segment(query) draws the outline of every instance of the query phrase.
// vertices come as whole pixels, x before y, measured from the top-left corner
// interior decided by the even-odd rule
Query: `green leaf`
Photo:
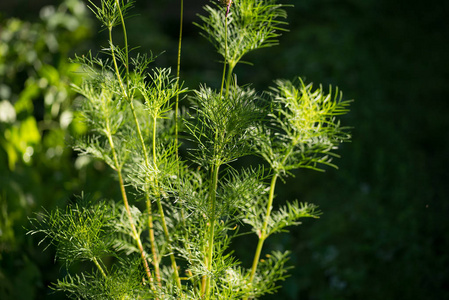
[[[254,132],[254,142],[255,151],[265,159],[278,174],[288,174],[290,170],[301,168],[310,168],[315,170],[322,171],[321,165],[336,167],[332,162],[333,157],[339,157],[334,153],[339,144],[350,139],[347,127],[342,127],[337,117],[348,112],[349,101],[342,101],[342,95],[337,89],[334,93],[331,87],[329,93],[325,92],[321,86],[314,90],[312,84],[305,85],[299,77],[295,82],[284,80],[276,80],[276,86],[272,90],[270,96],[274,104],[269,114],[270,124],[261,126]]]
[[[199,91],[197,91],[192,99],[196,105],[195,109],[197,115],[186,125],[195,140],[198,144],[198,149],[195,155],[195,161],[207,168],[209,164],[215,163],[219,165],[230,162],[238,158],[251,153],[249,145],[251,137],[250,133],[261,116],[260,110],[256,104],[260,98],[253,89],[236,86],[232,87],[228,95],[225,96],[207,87],[203,86]]]
[[[266,236],[267,237],[272,234],[282,232],[286,232],[285,228],[289,226],[293,226],[301,224],[298,220],[305,217],[318,218],[321,213],[314,204],[304,203],[298,203],[298,201],[295,201],[291,203],[288,202],[287,205],[283,206],[276,211],[272,212],[268,222]]]
[[[112,235],[111,220],[114,216],[109,213],[109,206],[102,202],[96,204],[92,204],[83,196],[79,198],[80,204],[76,204],[63,210],[59,208],[51,212],[47,212],[39,215],[30,221],[36,229],[28,232],[28,234],[45,234],[39,244],[48,241],[48,245],[53,244],[57,247],[57,257],[69,265],[76,261],[83,261],[87,260],[92,261],[99,259],[104,255],[108,254],[113,255],[112,246]]]
[[[279,281],[283,281],[290,276],[286,273],[293,267],[286,265],[289,259],[290,252],[288,251],[282,252],[278,251],[274,251],[270,254],[267,254],[265,258],[261,259],[259,265],[256,275],[253,282],[251,286],[251,298],[256,298],[261,296],[265,294],[271,294],[277,291],[280,287],[278,284]]]

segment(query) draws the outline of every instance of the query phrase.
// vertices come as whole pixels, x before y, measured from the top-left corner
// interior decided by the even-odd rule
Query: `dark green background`
[[[449,299],[449,194],[448,157],[449,27],[449,1],[325,0],[288,1],[295,6],[288,9],[290,30],[282,35],[280,46],[255,52],[247,57],[255,66],[242,65],[236,69],[240,84],[252,83],[257,89],[266,90],[276,78],[291,79],[298,75],[315,84],[338,86],[346,99],[354,99],[350,114],[343,118],[344,124],[352,126],[353,140],[340,148],[341,159],[336,160],[339,170],[330,169],[325,173],[302,170],[277,190],[277,203],[297,199],[318,204],[324,213],[319,220],[308,220],[288,234],[276,236],[269,244],[269,248],[293,250],[291,261],[295,267],[282,289],[273,299],[329,300],[350,299]],[[47,284],[64,274],[64,268],[53,262],[53,250],[36,246],[38,239],[25,236],[28,216],[44,207],[48,209],[65,204],[74,194],[84,190],[94,194],[96,189],[108,191],[110,175],[103,165],[91,162],[84,168],[74,168],[75,156],[67,146],[57,161],[44,158],[45,144],[37,147],[31,163],[18,162],[14,171],[8,169],[6,152],[0,146],[0,196],[3,218],[14,220],[4,226],[0,240],[0,299],[55,299],[64,295],[48,295]],[[138,14],[128,22],[131,45],[141,45],[140,52],[163,53],[155,64],[162,66],[175,66],[178,23],[178,0],[139,1],[134,11]],[[198,20],[197,15],[206,1],[185,1],[185,29],[181,75],[189,88],[196,88],[201,81],[216,86],[220,78],[219,58],[191,23]],[[44,45],[39,51],[41,60],[62,71],[68,56],[106,44],[97,24],[89,13],[90,22],[84,21],[85,28],[76,35],[60,26],[54,31],[61,41],[58,51],[49,51]],[[35,23],[41,22],[38,11],[45,5],[57,5],[61,1],[17,0],[0,3],[1,24],[5,24],[7,18],[15,17]],[[8,76],[0,74],[0,83],[12,86],[12,94],[19,95],[28,76],[40,77],[34,65],[18,64],[18,56],[7,61],[17,72]],[[34,104],[31,114],[38,120],[45,119],[44,91],[39,91],[31,98]],[[245,263],[254,243],[240,240],[236,250]],[[42,144],[52,130],[42,129]],[[62,132],[57,126],[60,141],[72,128]],[[6,236],[4,228],[9,228],[13,235]],[[0,129],[4,131],[7,125],[0,123]]]

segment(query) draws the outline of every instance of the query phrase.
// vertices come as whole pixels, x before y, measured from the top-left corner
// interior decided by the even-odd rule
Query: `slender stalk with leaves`
[[[289,252],[274,251],[261,260],[266,240],[273,234],[286,231],[288,227],[300,224],[299,219],[306,217],[319,218],[320,212],[315,205],[293,201],[282,206],[276,205],[275,191],[279,181],[293,175],[294,169],[305,168],[321,171],[323,166],[336,167],[332,162],[339,144],[350,138],[347,128],[340,125],[339,116],[348,112],[348,103],[337,90],[316,88],[300,79],[274,81],[274,86],[264,91],[256,91],[249,85],[239,86],[234,69],[250,51],[277,45],[280,34],[286,31],[286,6],[275,0],[239,0],[208,4],[197,26],[222,57],[223,69],[220,89],[201,82],[198,89],[185,89],[180,79],[183,4],[182,0],[176,76],[171,75],[171,69],[150,67],[154,57],[134,53],[128,45],[125,21],[134,1],[124,0],[102,0],[98,6],[89,0],[90,8],[108,33],[109,42],[99,55],[88,54],[76,57],[75,62],[83,65],[85,74],[83,83],[73,88],[85,98],[79,106],[81,120],[87,124],[88,130],[84,136],[74,137],[74,150],[103,161],[114,170],[122,199],[88,199],[83,195],[69,207],[39,215],[31,221],[35,227],[29,234],[44,234],[43,240],[56,245],[58,258],[66,263],[68,275],[54,284],[53,289],[66,292],[72,298],[142,299],[255,299],[278,290],[279,282],[287,278]],[[254,233],[258,240],[252,259],[247,260],[236,257],[233,251],[235,236]],[[246,167],[238,167],[238,161],[246,156],[259,156],[265,163]],[[74,263],[92,263],[93,271],[73,274],[69,269]],[[188,94],[183,109],[188,112],[182,116],[178,113],[181,94]],[[116,45],[113,38],[117,27],[123,38],[123,45]],[[188,154],[181,156],[178,150],[184,142],[191,146]]]

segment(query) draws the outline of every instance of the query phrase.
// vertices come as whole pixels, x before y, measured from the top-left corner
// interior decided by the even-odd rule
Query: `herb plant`
[[[239,85],[234,70],[248,52],[278,44],[277,40],[287,24],[285,6],[274,0],[248,0],[222,1],[205,6],[205,13],[197,25],[222,57],[223,67],[221,86],[215,89],[204,83],[195,91],[184,87],[179,77],[182,35],[182,0],[178,63],[176,75],[168,68],[150,68],[155,57],[139,54],[134,55],[127,41],[126,18],[134,2],[125,0],[102,0],[98,6],[90,1],[90,8],[109,35],[109,44],[101,51],[107,58],[88,54],[76,57],[75,62],[83,66],[85,74],[83,83],[73,88],[85,98],[78,109],[88,129],[85,135],[74,137],[74,148],[81,153],[105,161],[115,172],[122,199],[95,200],[83,195],[71,206],[41,215],[32,220],[36,229],[29,234],[44,233],[44,239],[57,247],[57,257],[69,266],[76,262],[91,262],[93,270],[68,275],[54,284],[56,290],[65,292],[73,298],[116,299],[254,299],[277,290],[279,282],[287,277],[289,252],[274,251],[261,259],[264,243],[272,234],[286,231],[288,226],[300,224],[299,219],[306,217],[318,218],[320,213],[315,205],[294,201],[274,209],[275,189],[278,182],[292,175],[293,169],[308,168],[321,171],[323,165],[336,167],[331,162],[338,144],[351,138],[336,117],[348,111],[348,103],[337,90],[324,91],[322,87],[315,88],[298,77],[294,80],[276,80],[274,86],[263,92],[256,91],[248,85]],[[238,260],[232,250],[232,239],[241,234],[257,234],[258,240],[252,264],[248,265]],[[234,162],[248,155],[258,156],[266,161],[260,165],[239,168]],[[114,30],[121,30],[125,44],[118,46],[114,41]],[[189,144],[188,154],[180,156],[179,149],[182,144]]]

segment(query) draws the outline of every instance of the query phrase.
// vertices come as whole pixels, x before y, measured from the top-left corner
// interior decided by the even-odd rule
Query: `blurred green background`
[[[253,83],[254,87],[265,91],[276,78],[291,79],[298,75],[315,84],[338,86],[346,99],[354,99],[350,114],[343,118],[344,124],[353,126],[353,142],[342,146],[338,170],[329,169],[325,174],[302,170],[277,190],[277,202],[297,199],[318,204],[324,213],[319,220],[308,220],[288,234],[278,235],[269,242],[268,248],[293,250],[291,262],[295,267],[279,294],[265,299],[334,300],[345,299],[449,299],[449,136],[448,132],[449,52],[449,1],[325,0],[285,0],[295,6],[288,9],[290,28],[282,37],[280,46],[255,52],[247,57],[255,66],[242,65],[236,69],[240,84]],[[85,128],[70,121],[76,115],[71,106],[77,97],[69,85],[80,80],[75,67],[67,59],[91,49],[95,52],[106,45],[104,34],[81,0],[16,0],[0,2],[0,299],[64,299],[64,295],[52,293],[47,284],[64,275],[65,268],[54,261],[54,249],[38,246],[39,238],[27,235],[28,219],[36,212],[64,205],[82,191],[104,197],[113,197],[116,191],[109,170],[101,163],[77,156],[68,145],[70,134],[82,132]],[[179,0],[138,0],[134,11],[137,15],[128,21],[130,44],[142,46],[138,51],[160,54],[157,66],[176,66]],[[189,88],[196,88],[201,81],[217,87],[220,78],[219,57],[192,24],[206,1],[186,1],[184,37],[181,75]],[[248,266],[252,242],[239,240],[236,252]]]

